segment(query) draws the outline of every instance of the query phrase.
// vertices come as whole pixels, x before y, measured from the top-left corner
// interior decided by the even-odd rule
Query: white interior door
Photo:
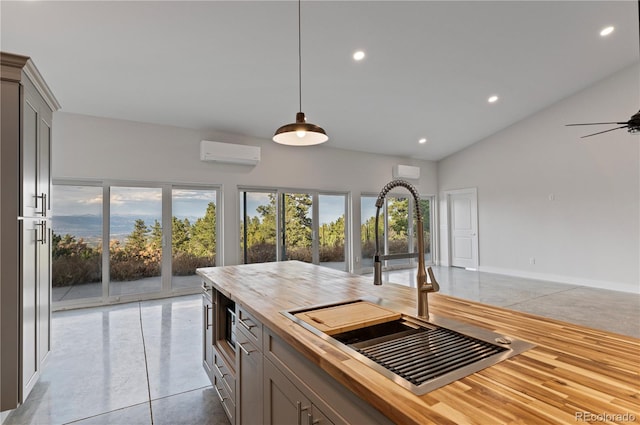
[[[477,269],[478,265],[478,247],[477,224],[477,196],[475,190],[471,191],[461,191],[457,193],[449,194],[450,228],[451,256],[451,266]]]

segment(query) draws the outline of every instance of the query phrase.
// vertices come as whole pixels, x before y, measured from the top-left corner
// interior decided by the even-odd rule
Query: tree
[[[162,246],[162,227],[159,221],[156,219],[151,229],[150,244],[153,250],[161,250]]]
[[[136,219],[134,224],[134,228],[132,232],[127,236],[127,243],[125,248],[128,254],[135,256],[141,253],[145,250],[147,243],[147,239],[149,231],[143,219]]]
[[[216,247],[216,208],[214,202],[209,202],[204,217],[197,219],[191,230],[191,238],[189,242],[189,252],[197,256],[204,257],[210,257],[215,255]]]
[[[189,221],[186,217],[183,221],[174,216],[172,219],[172,248],[174,253],[188,250],[188,242],[189,244],[191,226]]]
[[[388,205],[389,221],[388,225],[390,230],[389,235],[390,239],[403,239],[407,237],[408,223],[408,198],[391,198],[391,199]]]

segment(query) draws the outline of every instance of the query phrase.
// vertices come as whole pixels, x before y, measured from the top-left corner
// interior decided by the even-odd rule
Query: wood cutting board
[[[329,335],[333,335],[344,332],[390,321],[399,319],[401,314],[366,301],[358,301],[352,303],[318,309],[295,314],[296,317],[323,332]]]

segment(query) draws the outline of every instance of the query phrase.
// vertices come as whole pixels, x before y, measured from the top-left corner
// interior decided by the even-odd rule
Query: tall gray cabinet
[[[52,115],[60,106],[30,58],[1,51],[0,56],[1,69],[0,193],[0,411],[11,410],[22,404],[37,381],[51,347],[51,231],[50,218],[51,196],[51,139]]]

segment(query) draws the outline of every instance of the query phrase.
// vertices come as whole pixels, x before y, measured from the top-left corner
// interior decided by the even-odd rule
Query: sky
[[[128,187],[122,187],[112,186],[110,193],[112,215],[124,215],[157,216],[160,222],[162,208],[162,188]],[[79,215],[102,215],[102,186],[79,186],[53,185],[53,214],[58,216]],[[173,216],[180,218],[203,216],[209,202],[216,202],[216,191],[205,189],[173,189],[172,193],[173,199],[172,204]],[[345,213],[345,195],[321,195],[319,197],[319,212],[320,224],[334,222]],[[257,206],[269,204],[268,193],[264,192],[250,192],[247,201],[247,208],[250,215],[258,215]],[[366,197],[361,207],[363,218],[375,216],[375,197]]]
[[[81,186],[53,185],[53,200],[52,211],[54,215],[62,216],[75,215],[102,215],[102,187],[90,186]],[[111,215],[129,215],[152,216],[156,215],[160,218],[162,210],[162,188],[118,187],[113,186],[110,193],[111,205]],[[188,189],[174,189],[172,193],[172,203],[173,215],[179,218],[203,216],[209,202],[216,201],[216,190]]]

